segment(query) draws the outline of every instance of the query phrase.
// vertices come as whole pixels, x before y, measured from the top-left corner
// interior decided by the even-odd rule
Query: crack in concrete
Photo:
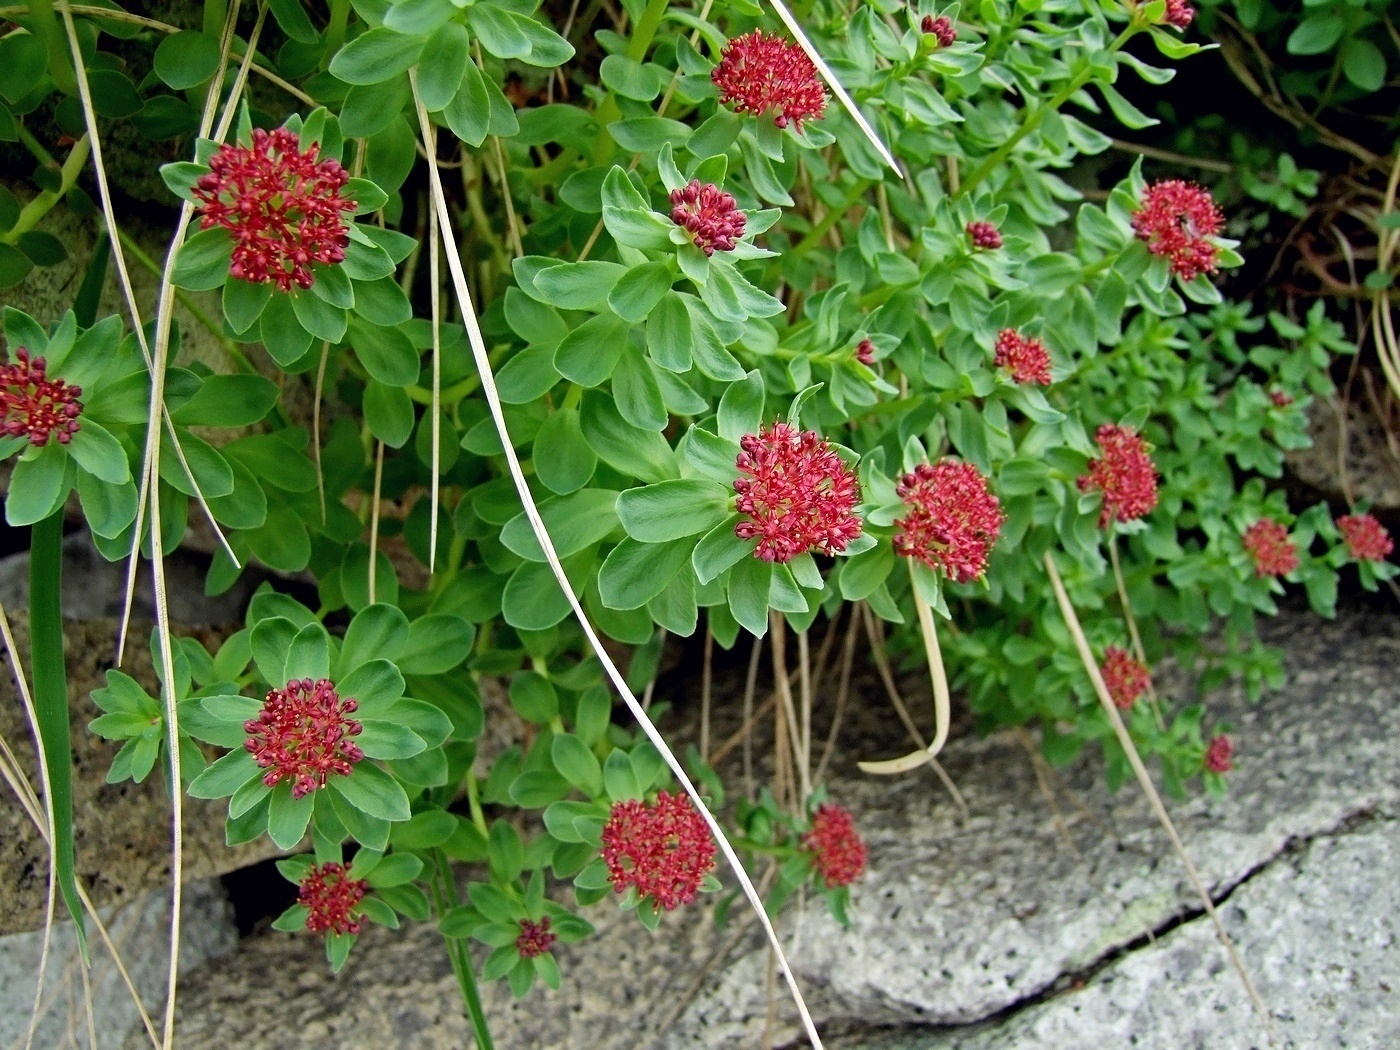
[[[836,1020],[821,1026],[823,1036],[845,1040],[861,1036],[894,1040],[904,1037],[924,1037],[947,1033],[967,1033],[996,1028],[1026,1011],[1070,992],[1084,988],[1097,976],[1130,955],[1154,944],[1179,929],[1206,917],[1205,907],[1198,905],[1185,907],[1146,933],[1105,952],[1089,963],[1060,975],[1048,984],[991,1013],[971,1021],[948,1024],[906,1024],[870,1026]],[[1302,856],[1314,843],[1343,838],[1376,825],[1396,822],[1400,817],[1385,811],[1380,806],[1372,806],[1349,814],[1329,828],[1304,835],[1290,836],[1277,851],[1263,859],[1231,884],[1211,894],[1216,910],[1222,910],[1239,889],[1290,857]],[[785,1045],[777,1050],[801,1050],[809,1044],[800,1039]]]

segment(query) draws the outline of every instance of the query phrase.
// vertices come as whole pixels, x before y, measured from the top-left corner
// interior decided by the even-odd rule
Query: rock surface
[[[1015,737],[955,740],[945,759],[972,812],[965,828],[930,775],[875,781],[853,772],[869,743],[847,739],[830,792],[855,812],[870,845],[871,867],[855,895],[852,929],[842,930],[814,906],[782,926],[808,1002],[833,1047],[1070,1047],[1118,1045],[1239,1047],[1264,1045],[1264,1034],[1160,830],[1135,788],[1107,796],[1099,762],[1086,758],[1054,778],[1063,822],[1058,824]],[[1330,625],[1291,615],[1267,626],[1270,642],[1288,646],[1288,684],[1257,707],[1230,689],[1212,698],[1212,715],[1233,720],[1239,752],[1227,799],[1196,799],[1169,807],[1215,899],[1231,901],[1223,910],[1286,1045],[1382,1046],[1400,1024],[1388,894],[1398,848],[1391,819],[1400,805],[1400,772],[1392,745],[1400,726],[1392,669],[1400,656],[1400,620],[1353,611]],[[629,918],[601,905],[591,915],[599,935],[560,953],[565,987],[514,1003],[500,983],[485,992],[499,1047],[599,1048],[748,1046],[802,1044],[779,980],[775,1020],[768,1021],[766,952],[751,927],[716,932],[705,907],[670,916],[654,938]],[[468,1045],[453,978],[431,926],[392,932],[373,928],[338,979],[328,976],[315,940],[274,934],[251,938],[223,966],[192,975],[179,995],[181,1047],[282,1046],[287,1032],[348,1048],[410,1045],[427,1049]]]
[[[158,890],[142,893],[123,908],[103,910],[109,936],[158,1031],[162,1016],[155,1012],[164,1000],[168,965],[168,920],[170,904],[168,893]],[[88,1047],[87,1022],[80,962],[71,923],[56,924],[46,969],[40,1017],[32,1044],[33,1048]],[[23,1046],[34,1004],[35,984],[43,949],[41,932],[35,931],[0,938],[0,1046]],[[182,973],[230,951],[238,942],[230,906],[217,879],[188,883],[184,892],[180,964]],[[91,922],[87,926],[93,966],[89,974],[98,1047],[113,1045],[113,1034],[141,1024],[140,1015],[127,987]]]

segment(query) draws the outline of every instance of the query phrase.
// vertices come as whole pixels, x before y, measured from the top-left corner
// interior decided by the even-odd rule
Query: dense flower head
[[[671,214],[672,221],[689,231],[695,244],[709,257],[716,251],[732,251],[745,230],[746,216],[738,208],[734,197],[713,184],[703,184],[694,179],[684,187],[671,191],[670,200],[673,206]]]
[[[521,931],[515,942],[516,949],[521,958],[530,959],[549,952],[558,939],[556,934],[550,932],[551,918],[546,915],[537,923],[527,919],[520,922]]]
[[[1005,519],[998,500],[988,489],[987,480],[973,464],[947,458],[935,465],[923,464],[904,476],[895,489],[909,511],[894,522],[896,531],[893,542],[897,554],[917,558],[933,569],[940,570],[952,581],[964,584],[985,574],[989,555]]]
[[[1145,188],[1138,210],[1131,215],[1131,223],[1138,237],[1145,242],[1150,253],[1168,258],[1172,271],[1188,282],[1203,273],[1215,273],[1219,248],[1209,239],[1223,230],[1224,218],[1208,191],[1192,183],[1172,179],[1158,181]]]
[[[1251,524],[1243,533],[1243,544],[1254,562],[1257,576],[1262,577],[1267,575],[1280,576],[1287,575],[1298,567],[1299,561],[1295,544],[1289,537],[1286,527],[1280,523],[1271,519],[1263,518]]]
[[[1102,424],[1095,435],[1101,452],[1100,458],[1090,460],[1088,473],[1076,479],[1079,489],[1084,492],[1096,489],[1102,491],[1103,500],[1098,525],[1106,529],[1113,521],[1128,522],[1144,516],[1156,506],[1158,476],[1142,437],[1130,429],[1113,424]]]
[[[757,30],[729,40],[722,50],[720,62],[712,72],[712,80],[720,90],[720,104],[732,104],[736,112],[760,115],[772,112],[777,127],[785,129],[790,121],[798,131],[805,120],[822,118],[827,98],[814,64],[802,47]]]
[[[1271,403],[1276,407],[1286,407],[1294,402],[1294,397],[1284,390],[1276,389],[1269,392],[1269,398]]]
[[[995,346],[995,366],[1007,369],[1015,382],[1043,385],[1048,385],[1052,382],[1049,352],[1039,339],[1024,336],[1012,329],[1003,329],[998,335]]]
[[[845,808],[832,803],[826,803],[819,806],[813,815],[810,830],[803,836],[802,847],[811,857],[814,867],[828,889],[849,886],[864,872],[867,861],[867,848],[856,829],[853,817]]]
[[[78,399],[82,392],[81,387],[47,376],[45,357],[31,357],[26,347],[18,347],[15,352],[15,362],[0,366],[0,435],[12,437],[27,437],[32,445],[41,447],[46,445],[51,436],[60,444],[68,444],[81,425],[79,418],[83,405]]]
[[[758,538],[754,556],[765,561],[784,563],[805,552],[814,551],[830,555],[840,553],[862,533],[862,522],[853,512],[860,498],[857,478],[831,446],[814,431],[798,431],[789,424],[779,421],[741,439],[736,465],[741,476],[735,480],[736,508],[745,518],[735,526],[735,534],[742,539]]]
[[[974,247],[985,250],[993,250],[1001,248],[1003,243],[1000,233],[996,226],[990,222],[979,220],[967,223],[966,231]]]
[[[1149,669],[1122,648],[1110,646],[1106,649],[1101,671],[1103,680],[1111,698],[1117,707],[1125,710],[1130,709],[1138,697],[1147,690],[1151,682]]]
[[[317,160],[318,145],[300,151],[298,134],[287,128],[272,130],[254,129],[251,146],[224,145],[209,159],[210,172],[199,179],[192,192],[197,201],[203,230],[219,226],[229,231],[234,243],[229,275],[251,283],[274,282],[281,291],[313,286],[312,263],[333,264],[343,261],[349,240],[342,212],[353,211],[356,203],[341,194],[350,176],[335,159]]]
[[[951,46],[956,40],[956,29],[948,16],[937,16],[925,15],[921,21],[921,32],[935,37],[938,45],[942,47]]]
[[[867,338],[863,338],[858,344],[854,352],[854,357],[856,361],[867,366],[873,366],[875,362],[875,355],[876,349],[872,341]]]
[[[349,879],[346,867],[337,861],[313,866],[300,883],[298,903],[309,911],[305,926],[312,933],[329,932],[340,934],[358,934],[362,927],[362,919],[352,914],[370,888],[366,880]]]
[[[1204,757],[1204,766],[1208,771],[1219,774],[1223,774],[1233,769],[1233,761],[1234,745],[1228,736],[1222,734],[1214,737],[1210,740]]]
[[[354,764],[364,757],[362,749],[350,739],[362,732],[360,723],[348,718],[359,707],[356,699],[339,697],[330,680],[290,680],[284,688],[270,690],[260,714],[244,724],[248,736],[244,747],[266,771],[262,780],[269,788],[284,780],[291,782],[293,798],[300,798],[326,785],[329,775],[349,775]]]
[[[1188,29],[1196,16],[1196,9],[1184,0],[1166,0],[1166,8],[1163,19],[1164,22],[1182,30]]]
[[[655,907],[667,910],[692,902],[715,864],[716,848],[704,819],[686,794],[671,795],[663,789],[651,805],[635,799],[614,802],[609,818],[602,831],[602,856],[616,893],[634,886],[640,898],[651,897]]]
[[[1388,532],[1375,517],[1368,513],[1348,515],[1338,518],[1336,523],[1342,533],[1351,556],[1358,560],[1382,561],[1392,553],[1394,545]]]

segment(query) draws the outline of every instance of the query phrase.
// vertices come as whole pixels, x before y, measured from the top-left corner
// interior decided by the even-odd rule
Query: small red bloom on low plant
[[[1227,735],[1218,735],[1210,740],[1204,758],[1204,767],[1211,772],[1222,774],[1229,771],[1233,768],[1234,745]]]
[[[280,290],[287,291],[294,285],[305,290],[314,284],[311,263],[332,264],[342,262],[349,239],[342,213],[355,210],[355,202],[341,194],[350,176],[334,159],[317,160],[317,146],[301,151],[297,134],[283,127],[270,132],[255,128],[251,146],[223,145],[209,160],[210,171],[193,187],[203,230],[218,226],[228,230],[234,242],[230,276],[253,283],[275,282]]]
[[[12,437],[27,437],[32,446],[44,447],[51,436],[60,444],[68,444],[81,425],[79,418],[83,405],[78,399],[82,392],[81,387],[47,376],[45,357],[31,357],[25,347],[18,347],[15,352],[15,362],[0,366],[0,434]]]
[[[1375,517],[1368,513],[1343,516],[1337,519],[1337,524],[1342,533],[1351,556],[1358,560],[1382,561],[1392,553],[1394,545],[1388,532]]]
[[[873,366],[875,362],[875,353],[876,349],[872,341],[867,338],[863,338],[858,344],[854,352],[854,357],[858,362],[867,366]]]
[[[968,223],[966,231],[974,247],[985,250],[993,250],[1001,248],[1003,244],[1002,238],[996,226],[989,222],[980,220]]]
[[[1003,329],[998,335],[995,346],[995,357],[994,362],[997,367],[1007,369],[1015,382],[1022,384],[1048,385],[1052,382],[1049,353],[1041,340],[1024,336],[1012,329]]]
[[[300,883],[298,903],[309,910],[305,928],[311,932],[331,932],[341,934],[358,934],[362,927],[362,920],[351,913],[368,892],[368,881],[348,879],[346,867],[336,861],[313,867]]]
[[[814,64],[801,47],[777,36],[755,31],[729,40],[722,51],[720,62],[712,72],[712,80],[720,90],[720,103],[733,105],[736,112],[760,115],[773,112],[776,126],[784,129],[790,122],[800,131],[803,121],[822,118],[827,99]]]
[[[1166,0],[1166,9],[1164,14],[1163,21],[1179,29],[1185,30],[1190,26],[1196,16],[1196,9],[1184,0]]]
[[[1254,562],[1257,576],[1262,577],[1267,575],[1282,576],[1294,571],[1299,564],[1296,546],[1289,536],[1285,526],[1271,519],[1264,518],[1253,523],[1244,532],[1242,542]]]
[[[1121,709],[1130,709],[1135,701],[1150,685],[1150,670],[1123,649],[1115,646],[1109,646],[1106,650],[1101,672],[1105,685],[1114,704]]]
[[[654,803],[647,804],[635,799],[614,802],[609,819],[602,830],[602,856],[616,893],[634,886],[641,898],[651,897],[655,907],[670,910],[694,900],[706,875],[714,868],[716,848],[704,819],[685,794],[671,795],[662,789]]]
[[[1210,239],[1223,229],[1225,219],[1208,192],[1195,184],[1173,179],[1154,182],[1144,190],[1139,210],[1132,214],[1131,223],[1138,237],[1145,242],[1150,253],[1166,257],[1173,272],[1187,282],[1202,273],[1215,273],[1219,248]]]
[[[307,679],[289,681],[284,688],[271,690],[259,715],[244,724],[248,736],[244,747],[266,771],[263,783],[271,788],[283,780],[291,781],[293,798],[298,798],[325,786],[329,775],[349,775],[354,764],[364,757],[363,751],[350,738],[361,733],[361,724],[347,717],[359,708],[354,698],[341,699],[330,680]]]
[[[715,251],[733,251],[745,229],[746,217],[738,208],[734,197],[713,184],[702,184],[697,180],[693,180],[684,187],[671,191],[672,221],[690,232],[694,243],[703,250],[706,256],[712,256]]]
[[[862,522],[853,512],[859,500],[859,487],[855,476],[829,443],[813,431],[799,432],[789,424],[779,421],[741,439],[736,465],[741,476],[735,480],[736,508],[745,517],[734,529],[740,539],[759,539],[754,555],[764,561],[784,563],[805,552],[814,551],[830,555],[844,551],[848,544],[862,533]]]
[[[922,33],[934,36],[939,47],[949,47],[956,41],[956,30],[950,18],[946,16],[935,17],[927,14],[921,21],[920,29]]]
[[[1102,490],[1103,502],[1098,523],[1100,528],[1107,528],[1112,521],[1127,522],[1144,516],[1156,506],[1158,476],[1142,437],[1130,429],[1113,424],[1103,424],[1097,429],[1096,438],[1102,457],[1090,460],[1088,473],[1076,479],[1080,491]]]
[[[825,803],[818,807],[812,818],[811,828],[802,838],[803,849],[810,854],[814,867],[828,889],[851,885],[864,872],[867,861],[867,848],[856,829],[853,817],[845,808],[832,803]]]
[[[985,575],[989,555],[1005,519],[996,497],[989,491],[986,479],[974,465],[948,458],[935,465],[922,464],[902,478],[895,490],[908,508],[908,514],[894,522],[896,531],[893,542],[897,554],[918,559],[960,584]]]
[[[521,958],[530,959],[549,952],[558,939],[556,935],[550,932],[551,918],[545,915],[538,924],[528,919],[520,921],[520,933],[515,942],[516,949]]]

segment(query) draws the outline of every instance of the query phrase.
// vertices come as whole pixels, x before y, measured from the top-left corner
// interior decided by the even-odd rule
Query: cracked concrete
[[[1263,1032],[1149,810],[1134,788],[1106,795],[1099,762],[1085,758],[1056,777],[1070,847],[1061,836],[1022,748],[1011,735],[955,740],[945,762],[966,795],[972,818],[965,828],[930,774],[892,780],[861,779],[853,764],[873,746],[854,732],[830,780],[831,794],[854,810],[870,844],[871,870],[856,890],[852,930],[842,930],[813,906],[782,926],[810,1006],[833,1047],[947,1047],[1120,1045],[1242,1047],[1262,1044]],[[1211,716],[1233,721],[1239,752],[1227,799],[1191,799],[1170,808],[1213,896],[1229,897],[1224,912],[1287,1046],[1379,1046],[1400,1024],[1391,948],[1396,840],[1388,815],[1400,811],[1400,770],[1393,748],[1400,722],[1393,671],[1400,653],[1400,621],[1354,610],[1333,624],[1291,614],[1267,626],[1270,642],[1287,647],[1288,681],[1257,707],[1229,688],[1211,697]],[[558,953],[566,985],[515,1004],[499,983],[486,990],[498,1047],[614,1048],[760,1046],[767,1022],[766,953],[750,928],[735,952],[707,971],[706,962],[731,936],[710,924],[709,906],[668,917],[656,937],[604,905],[591,911],[599,935]],[[181,992],[180,1041],[183,1047],[278,1046],[289,1031],[350,1048],[400,1044],[426,1048],[466,1045],[454,983],[431,926],[365,936],[339,980],[329,977],[310,938],[256,936],[216,969],[194,975]],[[800,1035],[779,983],[772,1040],[797,1045]],[[1086,975],[1072,995],[1062,990],[1071,975]],[[1170,930],[1147,945],[1146,932]]]

